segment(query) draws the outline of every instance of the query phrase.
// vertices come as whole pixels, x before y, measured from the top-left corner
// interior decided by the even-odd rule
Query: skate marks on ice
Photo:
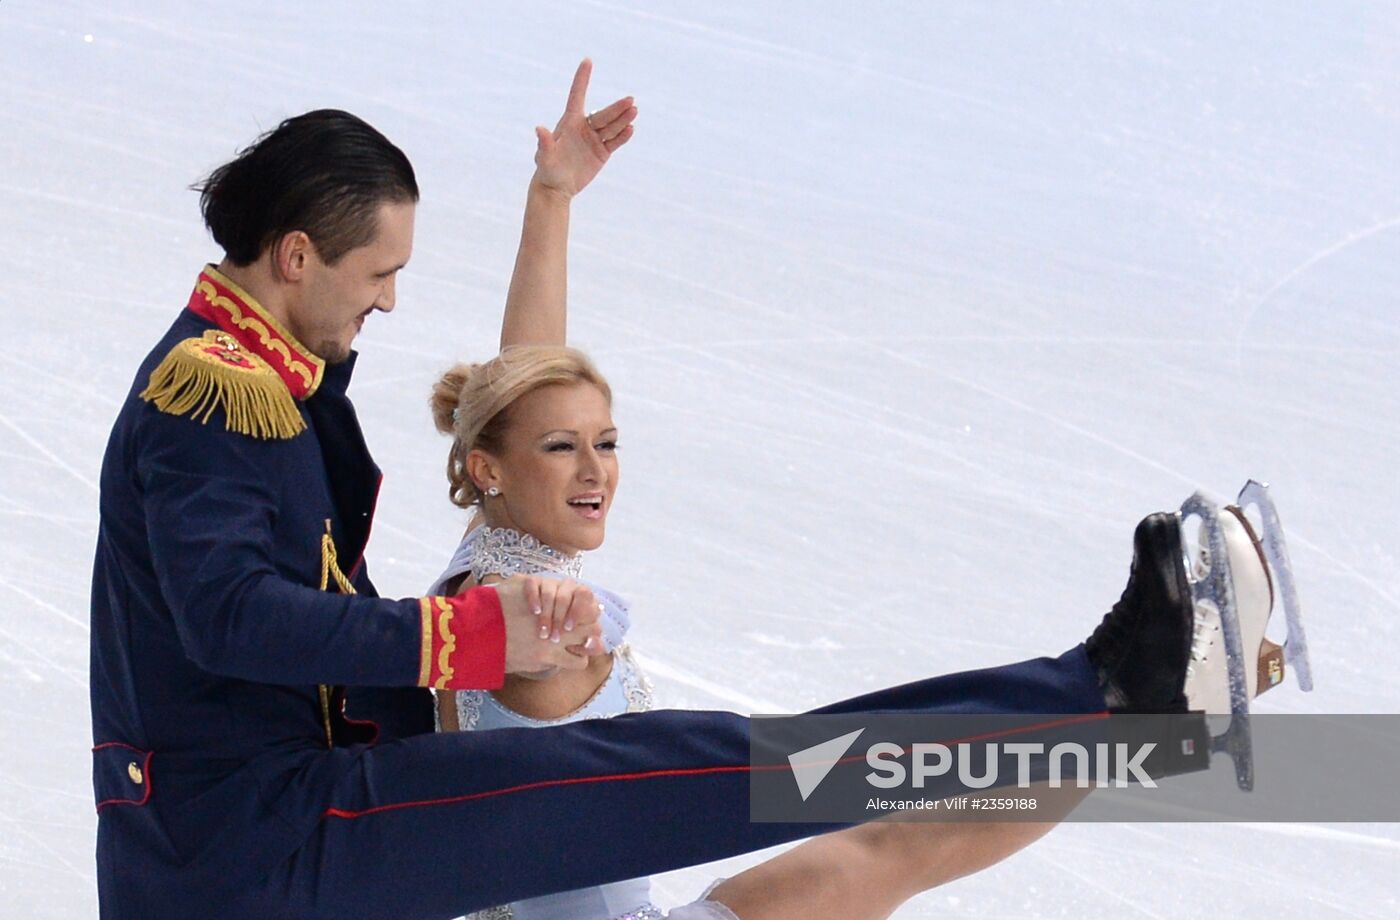
[[[0,574],[0,586],[19,595],[31,604],[38,608],[46,611],[75,628],[85,636],[90,632],[90,624],[85,620],[60,608],[22,587],[9,577]],[[85,605],[87,599],[86,595],[77,595],[74,599],[75,603],[81,607]]]
[[[0,425],[12,432],[46,459],[56,468],[69,475],[95,494],[99,491],[96,482],[86,474],[79,470],[58,454],[32,435],[24,428],[4,414],[0,414]]]
[[[991,387],[948,372],[891,349],[880,348],[881,353],[890,360],[911,364],[930,374],[936,375],[1040,418],[1076,435],[1103,446],[1167,476],[1186,488],[1195,489],[1200,485],[1199,481],[1181,470],[1155,460],[1045,409],[1031,404]],[[1371,577],[1294,528],[1290,528],[1288,536],[1291,544],[1305,548],[1323,558],[1338,570],[1365,587],[1391,607],[1400,610],[1400,599]],[[1400,218],[1390,224],[1400,226]]]
[[[45,549],[52,543],[61,547],[89,546],[93,535],[90,521],[50,510],[41,501],[36,507],[32,485],[36,475],[32,470],[14,469],[12,464],[32,460],[42,469],[54,470],[60,481],[76,481],[84,494],[95,498],[97,487],[92,477],[68,461],[59,451],[9,415],[0,413],[0,434],[20,449],[6,458],[4,469],[12,489],[0,497],[0,515],[14,522],[5,526],[8,533],[21,532],[23,538],[3,544],[6,565],[0,575],[0,661],[6,666],[0,669],[31,683],[42,683],[47,672],[85,692],[88,680],[84,666],[88,631],[86,617],[59,607],[60,597],[70,599],[73,610],[86,611],[86,592],[73,585],[82,583],[78,576],[67,573],[56,559],[65,555]],[[36,628],[36,621],[46,619],[55,625]]]
[[[44,679],[40,671],[47,670],[57,674],[82,692],[73,698],[81,700],[88,688],[88,678],[85,670],[65,666],[48,651],[39,647],[15,631],[0,626],[0,637],[8,644],[0,649],[0,659],[7,667],[0,672],[12,669],[12,673],[32,683],[43,683]],[[16,650],[28,653],[30,657],[26,658],[16,654]]]
[[[1205,916],[1335,918],[1345,920],[1393,918],[1398,902],[1393,893],[1387,905],[1383,878],[1400,842],[1326,826],[1273,824],[1125,825],[1094,826],[1067,824],[1008,863],[1013,868],[1019,861],[1051,867],[1051,872],[1032,872],[1040,896],[1024,916],[1071,916],[1092,904],[1094,916],[1172,918]],[[1315,847],[1322,842],[1347,850],[1354,863],[1347,871],[1335,874],[1299,873],[1295,867],[1308,864]],[[1176,878],[1190,878],[1189,886],[1162,884]],[[1345,876],[1354,872],[1365,882],[1351,885]],[[974,877],[970,888],[982,888],[983,881]]]
[[[1400,214],[1353,232],[1315,252],[1281,277],[1258,297],[1241,319],[1235,338],[1235,370],[1238,379],[1244,380],[1243,353],[1248,345],[1247,340],[1252,322],[1265,305],[1281,290],[1318,264],[1355,244],[1388,230],[1400,228]]]
[[[947,86],[914,79],[864,65],[845,62],[837,64],[827,57],[795,46],[757,38],[689,19],[657,13],[650,10],[593,0],[583,0],[582,4],[613,14],[620,14],[680,33],[699,37],[720,46],[725,52],[751,54],[771,62],[795,63],[811,71],[828,73],[838,66],[844,72],[872,76],[900,84],[924,94],[932,94],[988,110],[998,110],[1001,114],[1022,116],[1026,113],[1024,109],[1000,105],[990,98],[957,91]]]
[[[703,677],[691,670],[650,654],[643,655],[634,650],[634,654],[644,671],[664,687],[668,683],[678,685],[700,693],[742,714],[763,713],[785,713],[791,708],[773,700],[747,694],[731,686]],[[663,707],[676,705],[675,701],[662,698],[657,702]],[[674,697],[674,693],[664,694]],[[710,708],[706,706],[696,708]]]

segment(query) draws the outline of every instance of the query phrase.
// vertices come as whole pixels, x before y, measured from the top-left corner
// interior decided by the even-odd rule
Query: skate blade
[[[1287,629],[1287,636],[1283,648],[1284,657],[1295,673],[1300,688],[1305,691],[1313,690],[1311,663],[1293,571],[1283,530],[1267,485],[1251,479],[1240,491],[1236,504],[1243,510],[1253,505],[1258,511],[1262,526],[1261,540],[1273,583],[1282,599]],[[1261,680],[1260,687],[1267,686]]]
[[[1234,762],[1237,785],[1246,792],[1253,788],[1252,740],[1249,725],[1249,701],[1247,680],[1244,670],[1245,657],[1225,536],[1219,519],[1220,509],[1199,491],[1184,502],[1178,514],[1184,551],[1190,542],[1186,525],[1191,518],[1200,518],[1208,563],[1202,572],[1189,557],[1183,559],[1194,608],[1212,607],[1218,613],[1225,645],[1230,702],[1229,727],[1214,737],[1213,749],[1226,751]]]
[[[1261,635],[1259,657],[1257,663],[1254,698],[1282,683],[1286,673],[1284,647]],[[1255,553],[1268,585],[1270,615],[1277,605],[1278,597],[1263,544],[1250,520],[1238,505],[1227,505],[1223,511],[1232,515],[1242,527]]]

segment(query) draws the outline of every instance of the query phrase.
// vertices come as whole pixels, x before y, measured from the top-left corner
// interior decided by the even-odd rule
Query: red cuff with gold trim
[[[504,684],[506,639],[503,614],[497,591],[491,587],[477,587],[454,597],[430,597],[420,599],[422,639],[418,685],[443,690],[500,688]]]

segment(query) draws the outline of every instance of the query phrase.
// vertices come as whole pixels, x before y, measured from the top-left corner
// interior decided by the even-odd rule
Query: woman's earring
[[[499,488],[493,485],[487,489],[485,494],[489,497],[498,497],[501,493]]]

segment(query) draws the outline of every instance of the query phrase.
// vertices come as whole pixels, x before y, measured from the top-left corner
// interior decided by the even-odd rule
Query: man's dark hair
[[[285,234],[299,230],[307,233],[324,263],[334,264],[352,249],[371,243],[377,230],[376,213],[382,202],[417,202],[419,193],[412,167],[404,153],[368,123],[345,111],[324,109],[289,118],[192,187],[201,194],[201,208],[206,226],[233,264],[246,267]]]

